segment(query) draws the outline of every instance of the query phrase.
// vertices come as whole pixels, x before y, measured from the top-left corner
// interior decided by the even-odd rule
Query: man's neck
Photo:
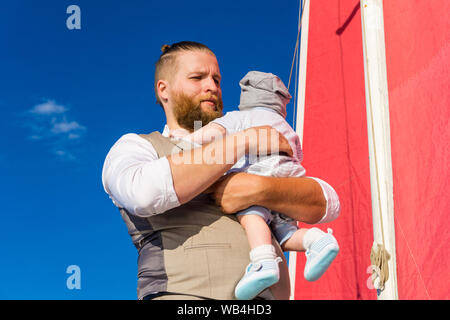
[[[181,127],[174,130],[170,130],[169,128],[169,136],[175,138],[182,138],[190,134],[190,132],[189,131]]]
[[[190,133],[189,131],[181,127],[175,119],[171,112],[169,115],[166,111],[166,119],[167,125],[166,123],[167,130],[168,128],[167,133],[169,137],[180,138]]]
[[[179,139],[180,139],[190,134],[190,132],[180,126],[172,126],[172,127],[168,124],[167,124],[165,129],[167,136],[172,138]]]

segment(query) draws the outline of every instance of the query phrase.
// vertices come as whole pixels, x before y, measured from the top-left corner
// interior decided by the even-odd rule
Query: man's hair
[[[171,45],[163,45],[161,48],[162,53],[156,63],[155,68],[155,73],[154,86],[155,94],[157,102],[162,106],[162,103],[159,97],[157,90],[157,82],[162,79],[165,80],[169,78],[172,75],[176,73],[177,69],[176,56],[181,52],[200,50],[201,51],[206,51],[212,54],[215,54],[205,45],[197,42],[187,41],[180,41],[182,42],[175,43]]]

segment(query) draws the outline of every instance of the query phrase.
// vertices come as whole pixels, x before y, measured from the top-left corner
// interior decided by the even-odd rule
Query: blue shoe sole
[[[307,273],[306,272],[304,276],[307,281],[315,281],[317,280],[323,275],[337,255],[340,249],[336,248],[330,248],[324,255],[320,262],[311,270]]]
[[[235,290],[235,295],[238,300],[250,300],[257,296],[262,291],[276,283],[279,279],[275,276],[273,276],[253,282],[250,282]]]

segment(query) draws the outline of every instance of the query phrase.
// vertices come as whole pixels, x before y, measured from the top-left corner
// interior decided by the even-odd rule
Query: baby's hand
[[[222,139],[226,134],[226,129],[222,126],[218,124],[214,123],[210,123],[205,126],[201,128],[189,135],[184,138],[187,140],[189,140],[195,143],[200,144],[206,144],[211,142],[217,139]]]

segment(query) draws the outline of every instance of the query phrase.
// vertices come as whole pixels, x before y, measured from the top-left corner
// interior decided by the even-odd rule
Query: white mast
[[[296,131],[299,136],[301,145],[303,146],[303,135],[304,119],[305,97],[306,76],[307,56],[308,33],[309,27],[309,22],[310,0],[303,0],[303,11],[301,17],[299,20],[299,29],[301,26],[301,37],[299,59],[299,69],[298,73],[299,77],[297,91],[297,98]],[[289,254],[289,263],[290,285],[291,289],[290,300],[294,299],[295,285],[297,266],[297,253],[292,250]],[[300,8],[302,8],[302,0],[300,0]]]
[[[383,245],[390,257],[389,261],[379,251],[378,255],[373,252],[374,260],[382,260],[381,265],[374,266],[373,260],[372,265],[374,272],[374,282],[377,289],[383,288],[383,279],[388,271],[388,278],[384,285],[384,289],[377,291],[379,300],[398,299],[395,238],[394,215],[392,170],[390,136],[389,107],[385,49],[383,10],[382,0],[361,0],[362,37],[364,56],[365,84],[370,166],[370,175],[374,240],[374,248]]]

